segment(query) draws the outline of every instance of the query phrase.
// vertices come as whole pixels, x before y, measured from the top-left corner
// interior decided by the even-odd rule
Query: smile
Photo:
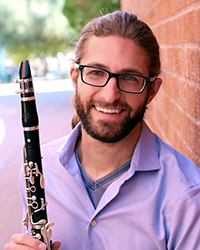
[[[116,114],[117,114],[123,111],[122,109],[111,109],[103,108],[96,106],[94,106],[96,110],[103,113]]]

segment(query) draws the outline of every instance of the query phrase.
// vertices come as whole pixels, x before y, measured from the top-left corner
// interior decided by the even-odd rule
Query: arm
[[[197,185],[186,190],[176,202],[174,206],[171,218],[170,229],[170,233],[168,243],[168,249],[171,250],[188,250],[186,249],[195,250],[200,249],[200,184]]]

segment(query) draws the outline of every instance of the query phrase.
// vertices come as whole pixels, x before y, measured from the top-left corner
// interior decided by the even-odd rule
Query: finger
[[[32,237],[28,235],[24,234],[14,234],[11,239],[11,241],[12,243],[27,246],[36,250],[46,250],[46,245],[37,239],[35,239]]]
[[[58,250],[60,247],[61,246],[61,242],[57,240],[58,241],[54,241],[51,245],[51,249],[54,250]]]
[[[17,245],[13,243],[9,243],[4,246],[4,250],[23,250],[25,247],[27,250],[27,247],[25,246],[20,245],[22,244],[18,245]]]
[[[4,246],[4,250],[37,250],[35,249],[37,248],[33,248],[26,245],[12,243],[8,243],[10,244],[7,244]],[[46,250],[46,248],[44,249]],[[38,250],[38,247],[37,249]]]

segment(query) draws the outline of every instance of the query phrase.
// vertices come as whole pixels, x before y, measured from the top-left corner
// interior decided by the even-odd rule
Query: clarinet
[[[43,175],[41,157],[39,137],[39,125],[36,105],[31,73],[29,62],[28,60],[23,60],[20,65],[19,74],[19,80],[16,80],[16,83],[20,82],[20,90],[16,93],[20,93],[21,101],[21,108],[22,122],[24,137],[23,155],[24,157],[24,173],[26,198],[27,208],[25,219],[22,221],[28,235],[29,233],[29,224],[30,228],[31,236],[38,239],[46,244],[46,249],[49,250],[51,249],[50,242],[51,235],[51,231],[50,227],[55,223],[48,223],[47,217],[47,213],[46,208],[47,204],[45,200],[44,183],[44,179]]]

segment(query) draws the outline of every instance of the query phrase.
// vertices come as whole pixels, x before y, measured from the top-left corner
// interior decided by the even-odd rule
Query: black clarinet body
[[[23,60],[20,65],[19,76],[19,80],[15,81],[20,83],[20,89],[18,93],[20,93],[22,122],[24,137],[24,145],[23,149],[24,157],[24,176],[26,187],[25,187],[27,203],[27,210],[25,220],[24,218],[23,223],[26,229],[26,233],[29,234],[29,225],[30,227],[30,232],[31,236],[38,239],[46,244],[47,250],[51,250],[50,244],[51,230],[49,227],[55,223],[48,223],[47,216],[47,212],[46,208],[47,204],[45,199],[44,180],[42,166],[41,152],[40,148],[39,131],[39,121],[37,111],[34,91],[32,78],[30,66],[28,60]]]

